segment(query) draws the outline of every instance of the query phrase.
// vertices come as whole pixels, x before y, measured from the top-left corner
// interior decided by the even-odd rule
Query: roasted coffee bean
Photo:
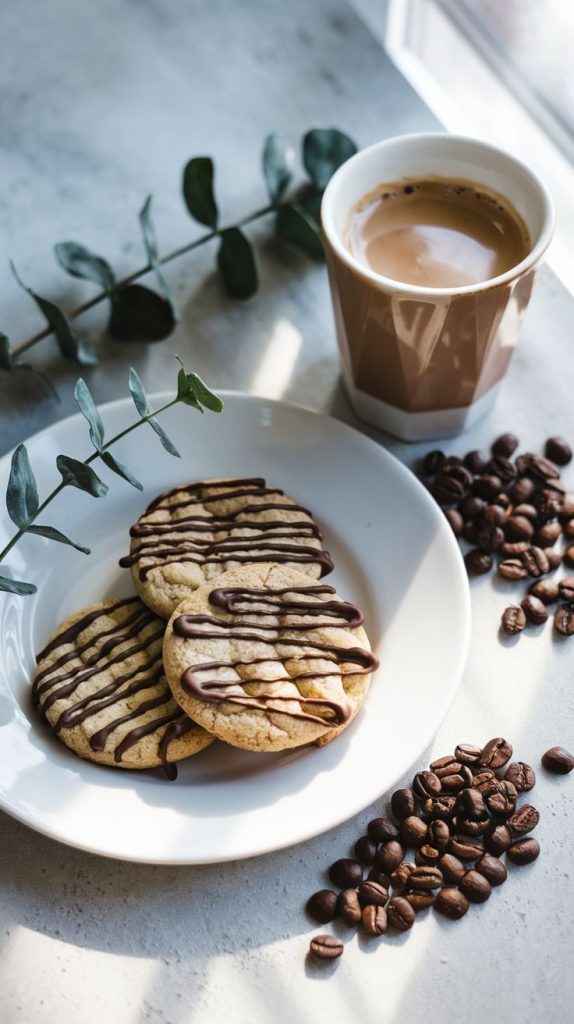
[[[432,866],[417,866],[411,873],[409,880],[409,889],[418,890],[430,891],[441,887],[443,883],[443,875],[439,868]]]
[[[389,898],[388,889],[373,881],[362,881],[358,887],[357,893],[360,905],[363,908],[369,905],[384,906]]]
[[[368,880],[376,882],[388,890],[390,883],[389,874],[375,865],[368,873]]]
[[[464,465],[463,460],[461,457],[454,455],[450,455],[445,458],[445,462],[443,468],[445,470],[451,470],[454,468],[460,467]]]
[[[546,605],[552,604],[558,599],[559,593],[559,586],[555,581],[549,580],[536,580],[529,588],[529,594],[535,596]]]
[[[470,902],[477,903],[485,902],[491,896],[491,885],[484,875],[480,873],[476,870],[472,869],[463,876],[460,882],[460,886],[461,890]]]
[[[487,573],[491,570],[493,562],[492,555],[477,548],[468,552],[465,556],[464,560],[468,573],[472,575],[481,575]]]
[[[480,791],[476,788],[470,788],[463,791],[460,795],[457,802],[457,813],[466,818],[474,818],[479,819],[483,817],[485,812],[485,806],[483,797]]]
[[[517,542],[505,542],[500,546],[499,554],[504,557],[513,559],[518,557],[523,551],[527,550],[530,545],[527,541],[519,541]]]
[[[387,929],[388,924],[387,919],[387,913],[384,907],[380,905],[366,905],[362,912],[362,924],[365,932],[372,937],[377,937],[383,934]]]
[[[436,866],[440,858],[440,851],[436,848],[427,843],[416,850],[415,857],[415,862],[417,866]]]
[[[540,817],[539,813],[536,808],[529,804],[525,804],[517,810],[506,822],[512,833],[520,836],[525,835],[532,831],[538,825]]]
[[[337,894],[331,890],[323,889],[313,894],[307,902],[306,907],[307,912],[316,922],[325,923],[332,921],[336,917],[337,898]]]
[[[528,620],[532,623],[538,625],[543,624],[548,618],[548,613],[544,604],[540,599],[532,595],[529,595],[521,601],[521,606]]]
[[[478,859],[483,854],[484,850],[482,841],[477,838],[472,838],[466,835],[455,835],[451,840],[449,846],[449,852],[463,861],[473,861]]]
[[[560,466],[565,466],[572,460],[572,450],[568,444],[561,438],[557,437],[551,437],[546,441],[545,448],[545,456],[554,463]]]
[[[544,524],[535,534],[533,540],[536,545],[544,549],[553,546],[561,535],[562,531],[559,521],[554,520]]]
[[[396,869],[402,861],[404,857],[404,850],[400,843],[395,840],[390,841],[382,844],[377,854],[376,865],[384,871],[390,873]]]
[[[345,923],[350,926],[355,925],[361,920],[362,910],[356,890],[349,888],[339,893],[336,910],[338,916],[342,917]]]
[[[441,852],[447,849],[450,838],[450,829],[445,821],[439,819],[431,821],[428,827],[428,844],[433,848]]]
[[[422,462],[422,471],[427,476],[436,476],[442,471],[446,457],[444,453],[440,450],[432,450],[426,454]]]
[[[455,759],[465,765],[473,765],[478,763],[482,750],[481,748],[468,744],[459,744],[455,749]]]
[[[459,503],[464,495],[465,489],[462,483],[453,477],[442,472],[435,480],[429,489],[438,504],[442,506],[455,505]]]
[[[538,518],[538,512],[536,508],[533,504],[526,503],[522,503],[513,507],[513,517],[518,518],[522,517],[535,524]]]
[[[456,797],[449,795],[445,795],[433,798],[429,798],[423,802],[423,812],[429,818],[437,818],[445,820],[449,820],[454,815],[456,804]]]
[[[508,432],[499,436],[492,445],[491,452],[496,456],[502,456],[507,458],[511,456],[517,448],[519,443],[518,438],[513,434]]]
[[[513,864],[520,865],[526,865],[531,863],[539,857],[540,850],[540,846],[538,842],[535,838],[522,839],[512,845],[507,852],[507,857]]]
[[[447,466],[446,464],[443,470],[443,474],[458,480],[462,485],[465,491],[468,491],[473,482],[473,474],[469,472],[469,470],[462,465]]]
[[[536,782],[536,778],[534,770],[527,764],[523,762],[512,762],[508,767],[504,776],[504,780],[512,783],[518,793],[528,791],[533,789]]]
[[[363,865],[370,865],[374,864],[375,859],[378,847],[376,842],[368,836],[361,836],[354,845],[354,852],[356,857]]]
[[[408,882],[411,873],[414,869],[414,865],[404,860],[395,870],[391,875],[390,880],[393,888],[403,888]]]
[[[442,790],[441,782],[434,772],[430,771],[420,771],[414,777],[412,785],[413,790],[421,799],[438,796]]]
[[[466,497],[459,508],[465,521],[472,521],[478,518],[483,510],[486,506],[486,502],[482,499],[473,495]]]
[[[524,453],[516,458],[516,467],[519,474],[529,476],[543,483],[547,481],[559,478],[559,472],[555,464],[546,458],[535,453]]]
[[[404,893],[404,897],[416,913],[417,912],[426,909],[434,904],[436,897],[435,893],[427,891],[408,891]]]
[[[331,935],[325,934],[316,936],[311,940],[309,950],[312,956],[320,960],[332,960],[341,956],[343,952],[343,944],[341,940]]]
[[[536,505],[540,521],[544,523],[554,519],[560,515],[563,503],[563,495],[556,491],[544,489],[536,500]]]
[[[570,545],[566,550],[564,554],[564,559],[566,563],[570,566],[574,566],[574,545]]]
[[[435,910],[452,920],[457,920],[463,917],[469,909],[469,902],[465,895],[457,888],[453,887],[445,887],[438,894],[434,904]]]
[[[508,606],[504,611],[501,618],[501,627],[504,632],[510,635],[515,635],[519,633],[525,628],[526,622],[526,616],[524,611],[521,607],[515,606]]]
[[[524,579],[528,576],[528,572],[521,560],[517,558],[508,558],[500,562],[497,570],[499,575],[507,579],[514,581]]]
[[[502,527],[505,523],[507,519],[507,511],[498,504],[487,504],[483,510],[479,518],[479,522],[481,526],[495,526]]]
[[[465,765],[461,765],[460,769],[457,773],[441,777],[441,783],[443,790],[448,793],[457,793],[466,787],[470,786],[472,782],[472,774],[469,768]]]
[[[496,887],[502,884],[507,878],[507,872],[503,863],[496,857],[489,853],[485,853],[481,859],[476,864],[476,870],[485,877],[492,887]]]
[[[574,518],[571,518],[563,523],[563,529],[564,535],[568,538],[574,538]]]
[[[446,853],[441,856],[438,866],[442,873],[444,878],[448,882],[458,882],[467,871],[461,860],[452,854]]]
[[[400,821],[413,814],[415,810],[415,799],[413,791],[407,787],[394,792],[391,798],[391,809],[394,816]]]
[[[469,544],[476,545],[478,537],[478,520],[476,519],[464,522],[462,534],[463,537]]]
[[[511,542],[522,541],[527,541],[531,539],[534,533],[534,526],[531,520],[522,515],[516,515],[512,514],[507,520],[504,529],[506,540]]]
[[[510,498],[514,505],[519,505],[530,500],[535,493],[536,487],[533,481],[527,477],[520,477],[511,487],[508,492]]]
[[[569,519],[574,518],[574,493],[565,493],[564,498],[562,509],[562,515],[565,519]]]
[[[343,889],[357,886],[362,881],[363,875],[363,867],[358,861],[350,858],[342,858],[333,863],[329,869],[328,873],[330,879],[338,888]]]
[[[456,537],[462,536],[464,524],[464,520],[462,515],[456,508],[447,508],[443,510],[446,518],[453,532]]]
[[[409,902],[402,895],[391,898],[387,906],[387,915],[389,925],[396,930],[401,931],[405,931],[411,928],[415,919],[415,913]]]
[[[506,484],[515,479],[516,475],[516,470],[514,464],[505,455],[495,455],[490,461],[487,468],[488,473],[501,479]]]
[[[505,537],[503,530],[498,526],[486,524],[478,527],[477,542],[480,549],[489,552],[493,552],[498,550],[504,541]]]
[[[406,847],[419,845],[425,840],[428,829],[428,824],[416,815],[412,815],[402,821],[400,832],[400,837],[402,842]]]
[[[562,605],[557,610],[554,616],[554,627],[556,631],[565,636],[570,636],[574,634],[574,606],[570,605]]]
[[[472,493],[488,501],[493,501],[503,489],[502,481],[499,476],[492,474],[488,474],[475,478],[472,487]]]
[[[478,763],[481,766],[490,768],[493,772],[504,766],[510,760],[513,750],[512,745],[502,737],[497,737],[490,740],[483,749]]]
[[[517,790],[511,782],[506,780],[497,782],[497,790],[489,794],[484,798],[489,811],[493,814],[507,816],[513,812],[516,805],[517,795]]]
[[[549,567],[550,572],[554,571],[562,562],[562,554],[558,551],[551,549],[546,549],[546,556],[548,561]]]
[[[574,755],[564,748],[560,746],[554,746],[546,751],[543,755],[541,761],[545,769],[556,774],[567,774],[573,770],[574,766]]]
[[[480,475],[485,472],[488,464],[488,456],[478,450],[472,450],[467,453],[464,458],[464,465],[475,475]]]
[[[574,603],[574,576],[566,576],[558,583],[559,596],[568,603]]]
[[[492,501],[494,504],[498,505],[505,510],[507,516],[511,514],[512,507],[512,503],[508,495],[504,492],[500,492]]]
[[[496,787],[496,779],[495,772],[490,768],[481,767],[477,765],[475,768],[475,774],[472,783],[472,787],[479,789],[480,792],[493,791]],[[490,785],[494,782],[494,786]]]
[[[432,761],[429,767],[440,778],[442,774],[451,774],[459,768],[460,764],[453,755],[446,755]]]
[[[459,832],[472,837],[482,836],[488,830],[490,823],[490,819],[486,811],[482,818],[469,818],[461,817],[457,820]]]
[[[510,848],[512,841],[512,837],[509,828],[505,825],[498,825],[487,832],[484,838],[484,843],[486,850],[496,856],[500,856]]]
[[[371,820],[367,827],[367,831],[370,838],[376,842],[387,842],[396,839],[399,834],[399,829],[389,818],[379,817]]]
[[[536,578],[547,573],[550,569],[550,563],[548,557],[548,552],[536,546],[531,546],[525,551],[521,553],[520,558],[529,575]]]

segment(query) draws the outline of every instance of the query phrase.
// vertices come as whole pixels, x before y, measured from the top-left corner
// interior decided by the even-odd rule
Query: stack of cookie
[[[169,778],[176,778],[175,762],[201,751],[216,738],[250,751],[274,751],[311,743],[326,744],[347,726],[364,702],[377,659],[372,655],[359,608],[340,599],[333,588],[317,581],[334,567],[322,543],[322,535],[310,512],[260,478],[210,480],[179,486],[155,499],[131,530],[131,551],[119,564],[130,568],[138,597],[100,603],[71,616],[58,628],[38,657],[32,693],[39,713],[60,739],[80,756],[101,763],[127,768],[164,767]]]

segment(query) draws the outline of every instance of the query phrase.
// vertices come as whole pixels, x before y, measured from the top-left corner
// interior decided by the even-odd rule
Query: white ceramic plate
[[[110,477],[110,494],[98,500],[69,487],[43,517],[92,547],[91,557],[34,536],[23,539],[9,559],[14,576],[37,583],[38,594],[23,598],[0,594],[0,807],[24,823],[59,840],[93,852],[134,861],[178,864],[216,862],[256,855],[303,841],[349,818],[395,784],[430,741],[449,706],[462,672],[467,650],[470,616],[468,585],[459,549],[443,516],[413,474],[376,443],[339,422],[296,407],[244,395],[227,394],[225,413],[200,415],[183,405],[168,411],[161,421],[183,455],[181,462],[165,454],[150,429],[140,428],[118,445],[117,454],[146,485],[143,496],[117,477]],[[217,743],[180,766],[178,781],[169,784],[159,772],[132,772],[81,762],[38,721],[29,701],[34,656],[60,621],[73,611],[100,600],[133,592],[128,573],[117,566],[128,545],[128,528],[155,493],[186,479],[225,476],[264,476],[316,513],[337,568],[327,581],[364,609],[368,634],[381,663],[365,707],[345,733],[329,746],[267,755],[251,754]],[[60,451],[84,459],[90,450],[84,421],[76,415],[38,434],[27,443],[42,497],[59,478],[54,463]],[[135,419],[131,400],[102,407],[108,438]],[[9,457],[0,461],[0,491],[4,495],[9,471]],[[0,540],[14,531],[5,514],[0,525]],[[170,396],[154,396],[156,405]]]

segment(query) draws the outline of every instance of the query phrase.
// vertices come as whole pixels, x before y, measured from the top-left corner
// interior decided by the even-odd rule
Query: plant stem
[[[160,265],[164,265],[181,256],[203,245],[230,228],[239,228],[273,212],[277,207],[271,204],[253,212],[236,223],[226,228],[215,229],[184,245],[168,253],[157,261]],[[151,271],[150,263],[119,280],[110,289],[99,292],[89,300],[78,306],[67,316],[71,320],[75,319],[118,291],[144,276]],[[53,333],[52,327],[47,327],[12,349],[12,354],[16,358]]]

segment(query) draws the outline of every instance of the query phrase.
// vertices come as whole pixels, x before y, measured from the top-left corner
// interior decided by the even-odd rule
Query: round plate
[[[378,444],[336,420],[275,401],[229,393],[221,416],[178,405],[162,416],[162,423],[182,455],[181,461],[168,457],[151,431],[142,427],[117,444],[117,455],[146,486],[143,495],[101,467],[111,490],[104,500],[68,487],[40,520],[60,528],[93,549],[87,558],[70,548],[29,535],[8,558],[14,577],[35,582],[39,592],[31,598],[0,594],[0,807],[26,824],[61,841],[97,853],[135,861],[177,864],[217,862],[256,855],[303,841],[346,820],[391,787],[430,742],[450,704],[463,669],[468,645],[470,614],[469,591],[461,555],[443,515],[412,473]],[[104,767],[80,760],[46,730],[30,704],[30,682],[35,656],[59,622],[75,610],[108,598],[133,592],[128,572],[117,567],[129,544],[128,528],[155,494],[181,481],[226,476],[264,476],[315,513],[337,567],[327,581],[365,610],[365,626],[380,663],[365,706],[350,727],[332,745],[265,755],[241,751],[218,743],[180,765],[178,781],[170,784],[159,771],[137,772]],[[90,451],[85,421],[75,415],[31,438],[27,448],[42,497],[59,479],[54,461],[58,452],[84,459]],[[134,421],[133,404],[127,400],[102,406],[107,438]],[[0,487],[6,491],[10,459],[0,460]],[[0,527],[2,537],[11,536],[13,529],[5,514]],[[170,395],[153,396],[156,407]]]

